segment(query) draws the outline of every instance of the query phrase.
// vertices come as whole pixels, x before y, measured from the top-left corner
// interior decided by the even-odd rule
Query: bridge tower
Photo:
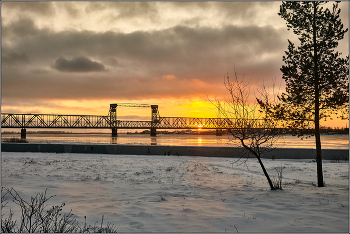
[[[218,102],[218,113],[217,118],[218,116],[217,121],[217,126],[220,126],[221,124],[221,104],[222,103]],[[222,136],[222,131],[224,130],[217,128],[216,131],[216,136]]]
[[[117,123],[117,112],[116,107],[117,109],[118,104],[110,104],[109,116],[110,118],[110,124],[112,131],[112,137],[116,137],[118,136],[117,131],[118,133],[118,129],[117,126],[115,126]]]
[[[152,136],[156,136],[156,126],[158,122],[159,124],[159,114],[158,105],[141,104],[129,103],[121,103],[117,104],[110,104],[109,117],[110,123],[110,127],[112,130],[112,137],[116,137],[119,135],[117,134],[120,121],[117,120],[117,108],[118,106],[129,107],[151,107],[151,131],[150,135]]]
[[[151,127],[151,134],[149,135],[154,136],[156,136],[156,124],[159,123],[159,119],[160,115],[159,114],[158,105],[151,105],[152,112]]]

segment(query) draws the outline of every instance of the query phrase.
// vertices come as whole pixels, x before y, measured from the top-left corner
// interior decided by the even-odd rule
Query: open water
[[[27,133],[27,138],[25,139],[29,142],[44,143],[76,143],[81,144],[85,143],[94,144],[117,144],[140,145],[165,145],[188,146],[230,146],[234,147],[239,146],[239,142],[235,141],[228,135],[219,136],[211,135],[172,134],[159,134],[155,137],[152,137],[148,134],[134,134],[118,133],[118,137],[111,137],[111,133],[72,133],[68,134],[64,133],[51,134],[33,134]],[[274,146],[280,148],[315,148],[315,138],[311,137],[304,139],[299,138],[296,136],[287,135],[282,137],[275,142]],[[323,149],[349,149],[349,135],[321,135],[321,143]],[[2,141],[11,138],[20,138],[20,133],[14,134],[1,134]]]

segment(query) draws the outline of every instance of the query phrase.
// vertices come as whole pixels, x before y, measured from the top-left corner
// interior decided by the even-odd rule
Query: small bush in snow
[[[62,209],[65,205],[65,203],[47,209],[47,201],[53,197],[46,194],[47,190],[43,193],[38,193],[28,201],[25,201],[18,193],[15,189],[2,187],[1,192],[1,206],[2,212],[7,205],[7,201],[6,197],[10,197],[14,203],[20,207],[21,211],[21,215],[20,220],[13,220],[13,212],[10,208],[8,217],[4,217],[3,211],[1,217],[1,232],[6,233],[18,232],[19,233],[34,233],[38,232],[51,233],[88,233],[92,232],[107,233],[115,233],[116,229],[113,224],[107,223],[106,227],[103,227],[103,215],[100,227],[96,225],[86,225],[86,216],[84,226],[80,227],[72,211],[68,213],[62,213]]]

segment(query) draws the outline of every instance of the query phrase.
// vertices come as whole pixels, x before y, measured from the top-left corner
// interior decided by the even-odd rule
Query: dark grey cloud
[[[104,14],[100,19],[101,21],[108,22],[109,25],[113,25],[120,22],[127,22],[132,26],[145,24],[143,25],[162,23],[164,22],[164,16],[163,12],[169,12],[166,17],[173,26],[178,25],[196,27],[196,26],[207,25],[211,20],[208,21],[208,15],[213,16],[213,21],[225,19],[220,25],[231,24],[238,20],[246,24],[250,24],[250,22],[256,22],[256,16],[259,11],[267,11],[276,3],[270,2],[247,2],[243,1],[225,2],[204,2],[200,1],[184,2],[173,1],[157,2],[125,2],[121,1],[113,2],[102,2],[91,2],[85,6],[85,13],[89,14],[96,12],[108,12],[108,14]],[[176,12],[180,12],[180,18],[175,13]],[[114,29],[118,30],[118,25]]]
[[[28,56],[24,53],[9,51],[11,52],[5,52],[2,56],[2,62],[5,63],[11,64],[24,63],[29,63],[29,61]]]
[[[105,32],[101,33],[86,31],[77,31],[73,30],[58,32],[49,31],[45,29],[40,30],[36,28],[32,29],[37,33],[32,37],[22,38],[15,46],[17,50],[27,54],[43,63],[48,61],[54,57],[58,57],[64,54],[68,57],[73,57],[77,54],[82,54],[86,57],[93,57],[106,64],[110,64],[113,59],[125,68],[122,72],[130,73],[129,69],[137,69],[144,72],[145,76],[158,76],[176,72],[179,78],[200,78],[205,80],[212,79],[213,75],[227,70],[227,66],[243,66],[247,61],[250,63],[258,61],[264,63],[263,55],[277,53],[282,57],[288,41],[283,37],[283,32],[268,26],[263,27],[251,26],[243,27],[228,25],[220,28],[199,27],[195,28],[180,26],[154,31],[139,31],[128,33]],[[62,63],[68,63],[62,59],[56,67]],[[6,42],[7,36],[4,32],[3,37]],[[11,31],[6,26],[5,31]]]
[[[58,58],[53,66],[56,70],[63,72],[93,72],[106,71],[106,70],[103,64],[93,61],[88,58],[84,57],[78,57],[71,60],[67,60],[66,58],[62,57]]]
[[[181,80],[176,78],[169,80],[160,78],[144,79],[127,77],[116,74],[102,73],[97,76],[92,73],[86,73],[82,76],[70,75],[61,75],[61,73],[53,73],[40,75],[29,73],[23,70],[12,71],[6,70],[3,73],[3,77],[11,77],[11,79],[2,79],[2,96],[6,98],[2,100],[20,100],[24,99],[45,100],[84,100],[125,99],[166,98],[185,98],[192,95],[200,97],[206,98],[206,94],[218,91],[222,92],[223,84],[209,84],[196,80]]]
[[[36,69],[32,69],[31,72],[31,73],[39,75],[44,74],[48,74],[49,72],[49,70],[37,68]]]
[[[40,15],[48,16],[52,16],[55,12],[55,9],[52,2],[47,1],[43,2],[38,1],[38,2],[33,1],[29,1],[25,2],[26,1],[21,2],[17,2],[13,1],[14,2],[4,2],[2,3],[2,7],[6,7],[7,9],[20,11],[21,14],[26,13],[32,13]]]
[[[21,17],[15,21],[11,23],[7,26],[3,26],[3,35],[9,39],[11,41],[13,37],[17,37],[17,39],[29,37],[28,36],[36,35],[38,33],[43,33],[43,31],[39,31],[36,26],[34,22],[31,18],[27,17]]]
[[[238,2],[234,1],[229,3],[225,2],[220,2],[219,4],[215,4],[219,10],[221,12],[229,19],[236,18],[240,18],[244,19],[248,21],[252,18],[256,17],[257,13],[260,11],[269,10],[272,6],[276,4],[280,4],[280,2],[270,1],[257,1],[253,2],[247,1],[240,1]]]
[[[80,31],[72,30],[57,32],[46,29],[31,28],[34,33],[27,32],[28,37],[20,37],[12,44],[11,48],[30,57],[32,67],[29,73],[24,66],[22,70],[14,71],[8,66],[3,66],[3,96],[9,98],[27,97],[47,99],[89,99],[118,98],[154,98],[169,97],[176,98],[194,95],[204,95],[215,92],[223,87],[223,75],[235,66],[239,73],[244,74],[253,83],[261,82],[262,78],[271,78],[280,77],[279,72],[280,62],[287,43],[280,30],[269,27],[248,26],[244,27],[228,25],[219,28],[177,26],[161,30],[147,31],[138,31],[130,33]],[[55,68],[48,73],[40,73],[39,69],[35,75],[32,70],[50,67]],[[108,72],[103,72],[97,77],[87,71],[106,71],[105,65],[109,65]],[[5,32],[15,32],[10,27],[17,27],[16,22],[3,28]],[[177,79],[169,80],[162,80],[164,75],[173,75]],[[71,72],[69,78],[60,72]],[[8,40],[8,35],[4,32],[3,41]],[[77,73],[86,72],[83,79]],[[4,47],[9,51],[9,46],[5,43]],[[77,59],[76,54],[82,55]]]
[[[217,28],[211,27],[191,27],[182,25],[156,30],[125,33],[109,31],[101,32],[71,30],[55,31],[45,28],[40,29],[28,18],[22,18],[3,27],[3,58],[10,60],[9,51],[15,51],[17,55],[26,55],[32,67],[24,66],[14,71],[8,62],[3,64],[3,74],[2,79],[3,97],[13,99],[23,97],[55,99],[104,99],[108,98],[135,99],[171,97],[172,98],[183,98],[195,95],[205,95],[209,93],[219,94],[223,92],[223,77],[226,72],[233,74],[234,69],[253,84],[258,85],[281,77],[280,69],[284,52],[287,48],[287,28],[277,29],[272,26],[258,26],[254,25],[240,26],[227,24]],[[167,75],[176,77],[168,81],[161,78]],[[109,72],[101,72],[98,76],[90,71],[107,71],[106,65]],[[26,24],[25,32],[20,29],[22,23]],[[69,76],[62,72],[70,72]]]
[[[72,3],[74,2],[65,2],[63,6],[63,7],[70,16],[74,18],[80,16],[80,11],[75,4]]]
[[[132,4],[126,2],[122,2],[124,3],[118,4],[117,3],[119,11],[118,18],[127,19],[138,17],[141,15],[152,18],[156,18],[158,14],[158,11],[155,5],[151,2],[135,2]]]
[[[247,12],[251,12],[255,5],[260,3],[258,2],[237,1],[229,2],[221,2],[219,1],[215,2],[211,1],[205,2],[196,1],[188,2],[176,1],[172,1],[164,4],[168,4],[172,6],[176,9],[181,9],[190,12],[196,11],[200,10],[207,11],[213,10],[221,13],[222,15],[223,16],[231,18],[234,17],[239,18],[243,16],[247,16]]]

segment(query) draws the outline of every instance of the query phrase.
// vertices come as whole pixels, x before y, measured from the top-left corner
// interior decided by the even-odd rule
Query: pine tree
[[[348,119],[349,97],[349,57],[343,58],[340,53],[335,51],[339,40],[343,39],[348,29],[343,29],[343,25],[339,16],[341,10],[338,7],[338,2],[333,3],[333,9],[326,8],[327,2],[314,1],[312,2],[302,2],[289,1],[281,3],[279,15],[286,20],[288,30],[292,29],[294,34],[298,35],[300,45],[297,46],[289,40],[288,49],[283,57],[284,64],[281,69],[286,85],[286,92],[278,96],[280,103],[274,105],[258,100],[261,107],[268,111],[273,118],[285,120],[290,128],[304,128],[313,127],[316,143],[317,179],[319,188],[324,186],[322,167],[322,162],[320,132],[320,120],[329,118],[334,114],[342,113],[340,117]]]

